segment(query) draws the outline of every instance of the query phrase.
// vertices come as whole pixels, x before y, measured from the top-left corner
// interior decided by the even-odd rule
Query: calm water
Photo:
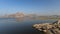
[[[47,22],[51,23],[57,20],[29,20],[19,21],[19,22],[15,20],[17,19],[7,18],[0,18],[0,34],[42,34],[42,33],[32,28],[33,23],[34,24],[41,23],[49,23]]]

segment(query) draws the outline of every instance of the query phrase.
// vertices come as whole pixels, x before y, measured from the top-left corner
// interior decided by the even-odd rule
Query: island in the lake
[[[22,18],[26,18],[35,19],[42,19],[40,20],[44,19],[42,20],[47,19],[58,19],[56,20],[60,19],[60,15],[44,15],[40,16],[42,15],[32,14],[27,14],[27,15],[23,13],[17,12],[18,13],[10,14],[6,14],[2,16],[0,16],[0,18],[18,18],[16,19],[20,18],[18,19]]]

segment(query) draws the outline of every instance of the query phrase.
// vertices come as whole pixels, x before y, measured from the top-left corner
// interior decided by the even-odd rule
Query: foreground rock
[[[33,27],[34,28],[45,33],[46,34],[60,34],[60,20],[57,21],[53,23],[48,23],[38,24],[34,24]]]

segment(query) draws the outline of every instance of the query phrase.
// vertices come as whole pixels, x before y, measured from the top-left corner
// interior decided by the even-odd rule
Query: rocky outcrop
[[[34,24],[33,27],[34,28],[47,34],[60,34],[60,20],[59,20],[54,23],[48,23],[38,24]]]

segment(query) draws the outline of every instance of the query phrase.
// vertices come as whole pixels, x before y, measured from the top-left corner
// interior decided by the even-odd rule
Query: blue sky
[[[26,14],[35,13],[41,15],[60,15],[60,0],[0,0],[0,15],[9,14],[15,13],[18,12],[22,12]]]

